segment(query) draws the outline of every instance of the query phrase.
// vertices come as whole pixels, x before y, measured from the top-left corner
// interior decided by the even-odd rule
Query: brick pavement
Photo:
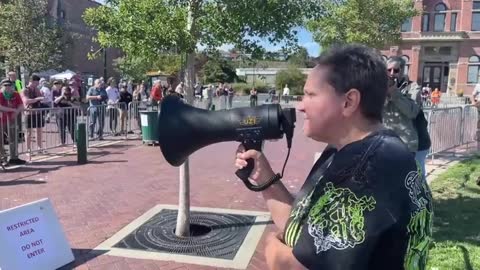
[[[117,269],[215,269],[217,268],[160,261],[151,261],[123,258],[89,253],[95,247],[145,212],[158,204],[177,204],[178,182],[178,169],[170,166],[164,160],[158,147],[143,146],[137,141],[130,141],[90,150],[89,164],[81,166],[76,165],[76,156],[69,155],[56,159],[36,162],[25,167],[4,173],[0,173],[0,209],[6,209],[46,197],[51,199],[76,258],[76,262],[61,269],[100,269],[104,270]],[[200,150],[191,157],[191,206],[265,211],[266,207],[260,194],[248,191],[234,175],[233,158],[238,143],[221,143]],[[322,145],[304,137],[301,128],[297,128],[292,151],[285,173],[285,182],[292,191],[297,190],[307,175],[312,165],[314,152],[322,150]],[[265,144],[265,153],[270,159],[275,170],[280,171],[286,155],[286,140],[275,141]],[[261,241],[247,269],[266,269],[263,256],[263,241]],[[298,126],[302,126],[300,119]],[[272,225],[267,230],[272,230]]]

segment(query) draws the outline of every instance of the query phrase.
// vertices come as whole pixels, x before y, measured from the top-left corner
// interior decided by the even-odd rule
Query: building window
[[[451,13],[450,31],[452,32],[456,32],[456,25],[457,17],[457,13]]]
[[[440,3],[435,6],[434,25],[434,31],[437,32],[441,32],[445,31],[445,27],[446,7],[443,3]]]
[[[60,16],[58,16],[62,19],[65,19],[66,15],[64,10],[61,10],[60,12]]]
[[[429,31],[429,21],[430,17],[429,14],[423,14],[422,19],[422,31],[425,32]]]
[[[425,48],[424,46],[424,51],[425,55],[434,55],[438,54],[438,49],[437,47],[427,46]]]
[[[476,56],[471,56],[469,59],[468,74],[467,83],[472,84],[474,84],[478,82],[479,71],[480,65],[480,57],[475,55]]]
[[[408,77],[409,72],[410,62],[410,58],[408,56],[404,55],[403,54],[402,59],[405,61],[406,65],[405,63],[404,75],[407,75]]]
[[[446,56],[451,55],[451,49],[453,48],[449,47],[440,47],[439,49],[439,53],[440,55],[444,55]]]
[[[408,18],[402,25],[401,28],[401,32],[411,32],[412,26],[412,18]]]
[[[480,1],[473,1],[473,10],[480,10]]]
[[[474,31],[480,31],[480,1],[474,1],[473,4],[472,21],[471,30]]]

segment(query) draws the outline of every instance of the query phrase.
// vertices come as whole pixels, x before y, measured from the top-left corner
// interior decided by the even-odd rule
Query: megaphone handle
[[[249,179],[250,176],[253,171],[254,167],[254,159],[248,159],[247,162],[247,166],[242,169],[240,169],[236,171],[236,175],[243,181],[247,188],[253,191],[262,191],[269,187],[270,183],[266,185],[261,185],[257,186],[251,183]],[[246,151],[253,149],[259,151],[261,151],[262,145],[262,141],[247,141],[242,143]]]

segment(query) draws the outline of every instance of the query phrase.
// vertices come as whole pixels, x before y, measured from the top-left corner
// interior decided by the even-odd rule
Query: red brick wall
[[[434,21],[434,8],[439,3],[444,3],[447,7],[445,23],[445,32],[450,32],[451,12],[457,13],[456,32],[465,31],[469,38],[457,41],[433,41],[421,38],[422,19],[421,15],[412,19],[412,32],[402,33],[402,38],[417,38],[418,40],[403,41],[399,44],[385,49],[381,51],[383,55],[389,56],[398,55],[398,56],[407,55],[410,59],[409,74],[410,80],[421,80],[423,75],[421,70],[422,54],[422,46],[442,46],[443,43],[447,46],[454,44],[452,48],[458,50],[458,57],[456,83],[456,89],[462,89],[466,95],[471,94],[475,85],[467,84],[468,70],[468,60],[471,55],[480,55],[480,32],[472,32],[471,27],[473,2],[469,0],[425,0],[424,1],[414,0],[416,7],[430,13],[429,22],[430,31],[433,31]]]
[[[65,66],[69,69],[84,74],[92,74],[98,77],[103,76],[104,64],[101,52],[95,60],[88,60],[87,55],[93,46],[94,51],[98,50],[98,44],[92,43],[92,38],[96,34],[84,23],[82,16],[84,12],[87,8],[100,6],[99,4],[91,0],[51,0],[49,5],[53,5],[53,1],[58,1],[61,9],[64,11],[67,31],[73,34],[72,46],[68,48],[65,55]],[[117,76],[113,69],[112,60],[121,56],[120,50],[114,49],[107,49],[107,72],[108,76]]]

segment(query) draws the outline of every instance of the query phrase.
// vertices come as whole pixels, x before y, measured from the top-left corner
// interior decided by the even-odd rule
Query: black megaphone
[[[170,165],[178,167],[194,152],[210,144],[229,141],[237,141],[242,143],[246,150],[253,149],[261,151],[263,141],[279,139],[285,135],[289,152],[291,147],[296,118],[295,108],[282,109],[279,104],[271,104],[254,107],[237,108],[226,111],[212,111],[201,109],[185,104],[183,100],[175,96],[167,96],[162,100],[158,123],[158,139],[162,154]],[[237,171],[236,174],[250,190],[261,191],[269,187],[274,181],[270,181],[262,185],[254,185],[248,179],[254,168],[254,161],[250,158],[246,167]]]

